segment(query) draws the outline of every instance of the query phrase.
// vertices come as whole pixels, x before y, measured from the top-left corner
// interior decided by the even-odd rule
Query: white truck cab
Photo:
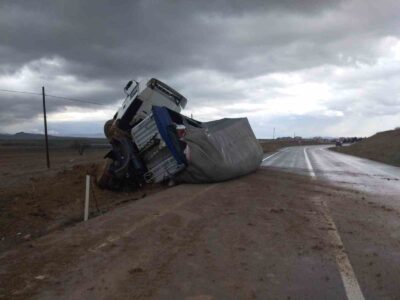
[[[147,117],[151,112],[152,106],[161,106],[180,113],[182,109],[184,109],[187,103],[187,99],[172,88],[159,80],[152,78],[145,84],[134,81],[129,81],[124,89],[125,94],[127,95],[122,106],[118,111],[114,119],[124,119],[132,126]]]
[[[124,89],[126,97],[121,107],[111,120],[107,121],[104,126],[104,132],[113,149],[106,155],[104,168],[97,181],[99,186],[111,188],[126,180],[135,182],[139,186],[146,182],[160,182],[180,171],[184,168],[184,163],[176,160],[159,133],[153,114],[153,105],[164,109],[166,108],[179,114],[186,105],[187,99],[166,84],[152,77],[145,85],[132,80],[128,82]],[[180,144],[176,148],[180,151]],[[180,142],[177,136],[176,141]]]

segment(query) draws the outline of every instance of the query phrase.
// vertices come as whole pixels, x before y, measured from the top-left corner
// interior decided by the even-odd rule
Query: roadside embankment
[[[395,130],[391,130],[378,133],[368,138],[347,147],[338,147],[332,148],[332,150],[343,153],[361,157],[377,161],[396,166],[400,166],[400,128]]]
[[[330,143],[325,140],[305,139],[292,139],[288,140],[284,139],[280,140],[281,139],[259,139],[259,142],[262,148],[264,153],[270,153],[275,152],[282,148],[294,146],[311,145],[317,145]]]

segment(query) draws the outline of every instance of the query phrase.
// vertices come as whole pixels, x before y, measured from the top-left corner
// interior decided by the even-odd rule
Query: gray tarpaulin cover
[[[263,152],[252,130],[247,118],[239,118],[235,119],[225,119],[209,122],[202,123],[201,127],[196,127],[186,124],[186,134],[185,138],[190,150],[190,160],[187,167],[183,172],[178,175],[176,179],[181,182],[202,183],[223,181],[247,174],[256,170],[260,166]]]

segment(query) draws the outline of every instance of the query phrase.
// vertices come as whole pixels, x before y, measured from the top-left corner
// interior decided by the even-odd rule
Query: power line
[[[6,89],[0,89],[0,91],[5,92],[15,93],[28,94],[38,95],[40,96],[43,94],[39,93],[32,92],[22,91],[8,90]]]
[[[66,100],[74,102],[87,103],[102,106],[106,106],[106,104],[103,104],[88,100],[84,100],[78,99],[70,98],[59,96],[52,95],[46,94],[47,97],[50,97],[60,99]]]
[[[52,98],[65,100],[74,102],[85,103],[102,106],[107,106],[106,104],[102,104],[94,101],[89,100],[85,100],[73,98],[64,97],[62,96],[58,96],[54,95],[46,94],[46,97],[50,97]],[[40,93],[24,91],[20,91],[4,89],[0,89],[0,92],[18,93],[23,94],[28,94],[42,96],[42,94]]]

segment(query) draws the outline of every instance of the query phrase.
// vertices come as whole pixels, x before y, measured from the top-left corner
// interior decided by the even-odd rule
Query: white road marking
[[[345,251],[345,249],[335,223],[329,213],[329,209],[325,201],[321,201],[322,212],[324,217],[333,230],[329,230],[328,233],[335,246],[334,249],[334,253],[335,257],[344,287],[346,293],[347,299],[352,300],[365,300],[351,264],[349,259]],[[312,178],[315,178],[316,176],[306,151],[307,147],[305,147],[304,152],[306,163]]]
[[[329,230],[328,233],[335,246],[334,251],[335,258],[338,265],[341,277],[345,290],[348,300],[363,300],[365,299],[362,292],[355,274],[351,264],[347,255],[342,241],[336,226],[332,218],[329,213],[329,209],[327,205],[324,201],[321,201],[322,210],[324,217],[333,230]]]
[[[378,162],[344,153],[337,152],[331,151],[327,148],[324,148],[318,149],[324,151],[327,153],[331,156],[335,156],[335,158],[339,157],[348,159],[344,161],[348,161],[349,156],[353,161],[352,162],[352,168],[357,168],[355,169],[360,170],[360,173],[362,173],[369,176],[374,176],[374,174],[381,175],[385,174],[389,177],[400,180],[400,176],[399,178],[397,171],[395,175],[392,173],[382,169],[382,167],[394,169],[400,169],[397,167]],[[375,171],[371,171],[368,173],[365,172],[365,165],[366,163],[370,169],[371,168]],[[360,163],[361,161],[364,165],[364,167],[362,164],[360,169]],[[343,162],[343,158],[341,161]]]
[[[308,169],[311,177],[314,178],[316,176],[311,164],[311,163],[309,159],[306,151],[307,147],[304,147],[304,151],[305,159],[307,166]]]
[[[262,161],[264,161],[274,156],[280,152],[276,152],[276,153],[270,155],[262,159]]]

